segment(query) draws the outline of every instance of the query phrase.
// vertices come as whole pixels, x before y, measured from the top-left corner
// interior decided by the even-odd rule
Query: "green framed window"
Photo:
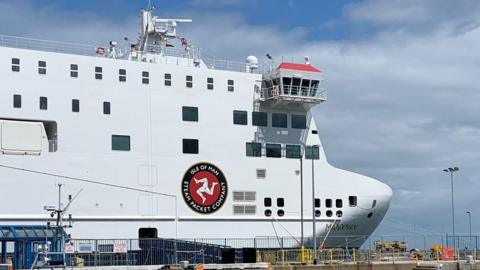
[[[281,148],[281,144],[271,144],[267,143],[266,146],[266,156],[268,157],[281,158],[282,154]]]
[[[299,145],[286,145],[286,158],[300,158],[301,156],[301,146]]]
[[[121,151],[130,151],[131,148],[130,143],[130,136],[126,135],[112,135],[112,150]]]
[[[243,111],[235,110],[233,112],[233,123],[237,125],[247,125],[248,120],[247,111]]]
[[[300,115],[292,114],[292,119],[291,117],[292,123],[292,128],[297,129],[305,129],[306,127],[306,116],[304,115]]]
[[[261,157],[262,153],[262,147],[261,143],[246,142],[246,156],[253,157]]]
[[[287,114],[277,113],[272,113],[272,127],[285,128],[287,128]]]

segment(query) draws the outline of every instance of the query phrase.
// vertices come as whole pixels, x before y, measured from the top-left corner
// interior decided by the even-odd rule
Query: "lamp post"
[[[319,145],[311,145],[310,148],[311,153],[310,157],[312,162],[312,222],[313,234],[312,232],[313,240],[313,249],[314,253],[313,260],[313,264],[316,265],[317,263],[317,250],[316,223],[315,202],[315,184],[314,165],[314,161],[315,159],[319,159]]]
[[[468,215],[469,227],[469,233],[470,243],[472,240],[472,231],[471,227],[472,229],[471,224],[471,211],[469,210],[467,210],[466,213]]]
[[[452,214],[452,226],[454,250],[456,251],[456,241],[455,236],[456,238],[455,228],[455,224],[454,199],[454,191],[453,176],[454,172],[459,171],[459,168],[457,167],[450,167],[446,169],[443,169],[444,172],[449,173],[450,173],[451,183],[451,196]]]

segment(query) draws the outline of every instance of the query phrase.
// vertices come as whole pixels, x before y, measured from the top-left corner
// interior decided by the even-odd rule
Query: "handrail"
[[[109,55],[108,49],[103,46],[98,46],[86,44],[52,41],[40,39],[19,37],[7,35],[0,35],[0,47],[5,47],[25,49],[44,51],[50,52],[71,54],[87,56],[108,57]],[[141,57],[137,57],[150,53],[158,53],[164,56],[175,57],[199,60],[201,59],[205,64],[207,68],[232,71],[247,72],[247,67],[245,62],[227,60],[223,59],[209,58],[201,58],[201,49],[193,47],[186,50],[185,49],[173,48],[161,46],[156,46],[148,45],[146,52],[134,51],[130,51],[130,48],[124,49],[116,48],[116,59],[126,59],[130,53],[134,53],[138,56],[131,58],[131,59],[140,61]],[[104,54],[97,54],[97,48],[104,48],[105,52]],[[251,72],[258,73],[262,70],[258,69]]]
[[[327,91],[325,88],[311,87],[293,86],[285,85],[282,87],[278,86],[274,86],[261,89],[260,98],[265,99],[276,97],[295,97],[309,99],[322,100],[326,100],[327,95]]]

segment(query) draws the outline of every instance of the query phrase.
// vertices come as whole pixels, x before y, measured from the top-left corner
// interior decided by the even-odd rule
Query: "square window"
[[[171,78],[171,74],[166,73],[165,75],[164,73],[164,85],[167,86],[171,86],[172,84]]]
[[[229,91],[233,92],[234,90],[234,81],[232,80],[228,80],[228,91]]]
[[[342,208],[343,207],[343,203],[342,199],[336,199],[336,207],[338,208]]]
[[[272,127],[285,128],[287,128],[287,114],[277,113],[272,113]]]
[[[319,208],[321,205],[321,200],[319,198],[315,198],[314,205],[315,203],[315,208]]]
[[[70,76],[73,78],[77,78],[78,76],[78,72],[76,71],[70,71]]]
[[[142,83],[145,84],[149,84],[149,78],[142,78]]]
[[[40,97],[39,102],[40,111],[41,110],[47,110],[48,104],[47,105],[48,100],[47,102],[47,97]]]
[[[233,113],[233,123],[237,125],[247,125],[247,113],[246,111],[242,111],[234,110]]]
[[[308,159],[319,159],[319,146],[306,146],[305,149],[305,158]]]
[[[198,122],[198,107],[193,107],[183,106],[182,109],[182,120],[185,121],[189,121]]]
[[[267,126],[268,124],[268,118],[267,120],[268,114],[265,112],[252,112],[252,125],[257,126]]]
[[[142,74],[142,83],[145,84],[149,84],[149,72],[145,71],[143,71]]]
[[[301,156],[301,146],[299,145],[286,145],[286,158],[300,158]]]
[[[193,86],[193,77],[191,75],[187,75],[186,78],[186,87],[188,88],[192,88]]]
[[[183,153],[188,154],[198,154],[199,152],[199,141],[196,139],[183,139],[182,144],[183,142]]]
[[[101,73],[96,73],[95,75],[95,79],[100,80],[102,80],[103,77]]]
[[[284,198],[277,198],[277,207],[284,207],[285,205]]]
[[[331,208],[332,206],[332,199],[326,199],[325,201],[325,205],[327,208]]]
[[[80,108],[79,100],[77,99],[72,99],[72,112],[79,112]]]
[[[356,207],[357,205],[357,196],[349,196],[349,206],[352,207]]]
[[[13,94],[13,107],[16,108],[21,108],[22,104],[21,103],[22,99],[21,101],[21,95],[19,95],[15,94],[14,96]]]
[[[124,69],[119,69],[119,81],[122,82],[126,82],[126,70]]]
[[[108,115],[111,114],[111,109],[110,102],[103,102],[103,113]]]
[[[297,129],[305,129],[306,127],[306,116],[304,115],[298,115],[292,114],[292,128]]]
[[[78,65],[76,64],[71,64],[70,67],[71,70],[74,71],[78,71]]]
[[[11,68],[13,72],[19,72],[20,70],[20,59],[18,58],[12,58],[11,60],[12,66]]]
[[[42,75],[45,75],[46,73],[46,61],[38,61],[38,73]]]
[[[130,136],[122,135],[112,135],[112,150],[123,151],[130,151]]]
[[[262,147],[261,143],[251,143],[247,142],[246,145],[246,156],[253,157],[261,157],[262,153]]]
[[[266,169],[257,169],[256,171],[256,175],[257,179],[265,179],[266,177]]]
[[[282,154],[281,148],[281,144],[271,144],[267,143],[266,146],[266,156],[268,157],[281,158]]]
[[[272,205],[272,199],[268,197],[264,198],[264,206],[267,207],[271,207]]]
[[[95,67],[95,73],[102,73],[102,69],[103,71],[102,67],[96,66]]]

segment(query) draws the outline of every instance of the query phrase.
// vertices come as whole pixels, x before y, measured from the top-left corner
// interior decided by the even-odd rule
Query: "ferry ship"
[[[63,206],[67,194],[77,195],[70,206],[68,220],[74,223],[69,232],[74,238],[143,238],[147,237],[188,238],[247,238],[292,236],[310,238],[315,234],[325,247],[347,246],[359,247],[381,222],[389,207],[393,190],[385,184],[369,177],[336,168],[328,163],[319,135],[312,108],[328,100],[323,84],[323,72],[309,63],[308,56],[303,63],[285,62],[260,66],[256,56],[248,56],[244,62],[232,62],[203,58],[199,49],[177,34],[177,26],[192,20],[158,18],[150,8],[140,11],[139,41],[124,47],[113,41],[102,47],[40,40],[0,35],[0,72],[3,87],[0,93],[0,203],[3,207],[0,216],[0,224],[44,224],[51,218],[45,210],[58,203]],[[62,198],[58,198],[59,186],[62,190]]]

